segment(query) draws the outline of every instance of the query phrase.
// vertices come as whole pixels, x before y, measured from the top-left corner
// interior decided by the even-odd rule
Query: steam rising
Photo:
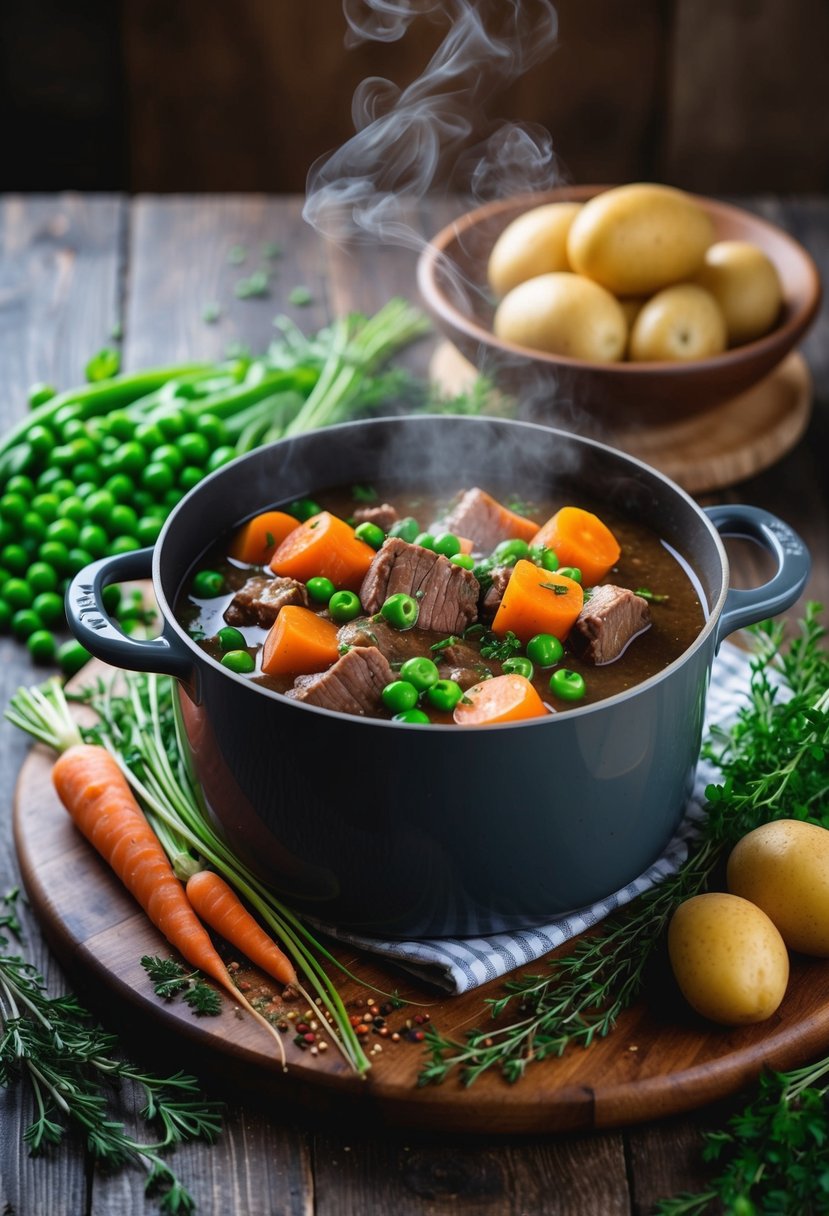
[[[486,117],[487,100],[549,55],[556,41],[557,16],[549,0],[343,0],[350,46],[366,40],[393,42],[403,37],[416,17],[449,22],[449,30],[420,77],[403,90],[384,78],[366,78],[355,91],[351,107],[356,134],[337,150],[317,161],[309,170],[304,218],[325,236],[335,240],[378,240],[420,248],[424,242],[406,221],[406,208],[429,191],[445,185],[471,192],[480,199],[525,190],[542,190],[555,184],[557,173],[551,138],[543,128],[511,123],[499,124]]]

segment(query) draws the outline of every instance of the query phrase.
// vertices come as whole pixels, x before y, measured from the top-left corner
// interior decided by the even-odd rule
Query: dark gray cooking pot
[[[726,634],[789,608],[805,586],[810,562],[802,541],[786,524],[766,512],[741,505],[701,509],[677,486],[644,464],[596,442],[532,424],[489,419],[423,416],[349,423],[260,449],[207,476],[171,513],[154,549],[96,561],[75,578],[66,597],[70,623],[78,639],[95,655],[121,668],[169,673],[180,681],[180,700],[194,764],[211,812],[234,847],[261,870],[294,906],[331,925],[383,935],[470,935],[539,923],[607,895],[631,881],[660,854],[680,820],[692,783],[700,746],[704,705],[713,657]],[[654,528],[694,570],[708,619],[693,646],[661,673],[606,701],[527,722],[482,728],[407,725],[353,717],[297,703],[227,670],[197,647],[174,617],[173,608],[186,574],[221,533],[273,503],[316,493],[327,486],[385,480],[398,468],[408,485],[421,477],[424,491],[503,483],[505,470],[518,491],[548,487],[550,499],[585,493]],[[150,641],[128,638],[108,617],[101,597],[105,585],[151,575],[163,623],[160,637]],[[755,590],[730,589],[728,560],[719,534],[748,534],[773,554],[778,569],[770,581]]]

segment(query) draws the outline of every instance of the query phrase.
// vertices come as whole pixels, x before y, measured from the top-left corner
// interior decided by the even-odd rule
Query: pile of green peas
[[[48,425],[33,423],[26,432],[27,458],[24,466],[7,478],[0,490],[0,631],[9,632],[26,644],[35,662],[56,662],[69,675],[90,656],[74,641],[59,645],[54,633],[65,628],[63,597],[71,577],[93,560],[153,545],[171,508],[205,475],[237,454],[228,444],[222,420],[189,407],[171,409],[153,421],[134,417],[125,409],[85,419],[82,403],[68,403],[56,411]],[[121,597],[116,587],[111,593],[108,609],[120,613]]]

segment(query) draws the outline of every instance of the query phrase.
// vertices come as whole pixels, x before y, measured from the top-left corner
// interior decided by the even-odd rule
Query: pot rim
[[[155,598],[166,628],[171,628],[199,664],[203,663],[257,695],[279,702],[296,710],[367,727],[454,732],[459,728],[453,724],[434,724],[402,723],[380,718],[363,717],[291,700],[275,690],[229,670],[196,644],[179,622],[163,590],[160,567],[165,540],[175,526],[177,517],[188,503],[209,485],[261,455],[263,451],[330,434],[334,443],[338,434],[379,424],[432,425],[444,418],[460,425],[494,425],[557,436],[562,440],[598,450],[656,480],[693,510],[705,527],[718,555],[721,572],[721,584],[715,603],[708,608],[701,596],[706,619],[692,644],[665,668],[628,689],[590,704],[550,713],[541,717],[475,727],[476,732],[549,727],[558,720],[573,721],[613,707],[660,684],[691,659],[705,645],[716,628],[729,590],[729,561],[720,534],[704,511],[688,493],[664,474],[645,462],[601,441],[553,427],[515,419],[483,418],[475,416],[422,414],[401,416],[387,415],[345,422],[277,441],[236,458],[208,475],[183,497],[168,516],[154,546],[152,558],[152,579]]]

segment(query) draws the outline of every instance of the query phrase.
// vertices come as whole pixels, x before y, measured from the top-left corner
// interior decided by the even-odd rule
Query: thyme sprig
[[[545,974],[523,976],[505,983],[505,995],[487,1001],[494,1024],[471,1031],[462,1043],[430,1030],[425,1038],[430,1057],[419,1076],[420,1084],[440,1082],[455,1071],[467,1086],[488,1069],[499,1068],[507,1080],[515,1083],[531,1064],[611,1033],[621,1015],[641,994],[648,966],[663,938],[672,913],[681,901],[706,889],[717,866],[736,841],[763,822],[786,816],[829,826],[829,653],[822,644],[826,632],[819,622],[820,605],[809,604],[797,637],[785,644],[783,623],[766,623],[753,629],[755,644],[748,697],[732,727],[712,729],[702,754],[719,766],[723,780],[706,788],[706,815],[687,858],[679,870],[639,897],[630,908],[606,920],[594,933],[579,938],[570,952],[551,961]]]
[[[136,1163],[147,1169],[146,1193],[160,1197],[160,1210],[173,1216],[195,1211],[194,1200],[162,1154],[189,1140],[215,1141],[221,1130],[221,1104],[202,1098],[195,1078],[179,1072],[163,1078],[118,1057],[118,1038],[102,1029],[74,996],[49,997],[42,975],[18,953],[8,953],[9,935],[20,936],[21,928],[16,909],[16,891],[5,897],[0,922],[0,1084],[6,1089],[19,1082],[28,1084],[34,1098],[35,1116],[23,1136],[33,1156],[61,1142],[68,1126],[79,1128],[94,1159],[109,1170]],[[118,1084],[127,1081],[137,1086],[143,1101],[139,1116],[151,1134],[145,1141],[128,1134],[123,1120],[112,1116],[128,1091]]]

